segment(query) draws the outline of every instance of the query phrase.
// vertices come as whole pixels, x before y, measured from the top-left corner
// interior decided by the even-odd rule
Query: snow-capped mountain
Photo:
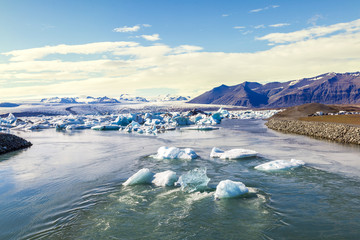
[[[189,103],[216,104],[232,105],[250,107],[286,107],[316,102],[326,104],[347,104],[360,103],[360,71],[353,73],[327,73],[315,77],[289,81],[287,82],[273,82],[262,85],[256,82],[244,82],[238,85],[232,86],[221,85],[189,101]]]
[[[146,98],[141,97],[137,97],[131,96],[128,94],[121,94],[119,98],[119,101],[122,102],[149,102]]]
[[[185,97],[184,96],[172,95],[169,94],[165,95],[160,95],[153,99],[153,101],[157,102],[161,102],[176,101],[186,101],[190,99],[190,97],[189,96]]]

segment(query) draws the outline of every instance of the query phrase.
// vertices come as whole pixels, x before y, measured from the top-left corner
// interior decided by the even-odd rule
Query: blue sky
[[[326,72],[359,71],[359,57],[360,1],[277,1],[273,0],[251,1],[205,1],[165,0],[158,1],[140,0],[96,1],[92,0],[62,1],[45,0],[19,1],[1,0],[0,8],[0,100],[55,96],[100,95],[117,96],[123,93],[151,95],[163,94],[166,92],[194,96],[213,87],[223,84],[233,85],[246,81],[257,81],[263,83],[271,81],[286,81],[304,77],[309,77]]]

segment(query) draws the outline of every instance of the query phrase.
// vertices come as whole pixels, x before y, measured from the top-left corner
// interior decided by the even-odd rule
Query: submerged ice
[[[246,193],[248,193],[249,190],[248,189],[242,182],[237,182],[229,180],[223,180],[217,185],[216,190],[214,195],[215,197],[215,199],[228,198],[233,198],[237,197]]]
[[[207,177],[206,170],[207,172],[206,168],[196,168],[180,176],[177,182],[175,182],[175,186],[180,186],[183,191],[192,192],[204,190],[207,188],[207,185],[211,179]]]
[[[291,159],[290,161],[288,160],[276,160],[259,165],[255,167],[255,169],[265,171],[284,170],[299,167],[305,165],[305,164],[306,163],[301,160]]]
[[[210,155],[210,157],[214,158],[227,159],[238,159],[243,158],[256,156],[258,154],[256,151],[245,149],[232,149],[227,151],[214,147],[211,152]]]

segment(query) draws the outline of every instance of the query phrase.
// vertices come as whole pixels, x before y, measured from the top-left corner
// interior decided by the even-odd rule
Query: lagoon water
[[[122,133],[117,131],[102,132],[89,130],[66,132],[57,132],[53,129],[36,132],[19,132],[18,135],[32,142],[33,146],[28,149],[0,156],[0,239],[360,239],[360,146],[346,145],[294,135],[278,133],[267,129],[262,120],[224,120],[219,130],[205,132],[197,131],[174,131],[152,136]],[[175,187],[157,187],[150,185],[122,186],[123,181],[142,168],[148,168],[155,172],[174,170],[178,176],[197,167],[206,167],[212,190],[203,192],[187,193]],[[217,184],[226,179],[243,182],[253,192],[241,198],[215,200],[213,195]],[[201,157],[194,160],[160,160],[149,157],[161,146],[191,147]],[[254,166],[276,159],[290,160],[292,157],[307,162],[305,167],[287,171],[265,172],[255,170]],[[213,146],[226,150],[233,148],[247,148],[259,152],[260,156],[238,160],[213,159],[208,156]]]

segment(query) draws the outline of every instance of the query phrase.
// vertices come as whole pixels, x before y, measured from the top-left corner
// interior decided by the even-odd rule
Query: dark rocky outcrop
[[[0,134],[0,154],[2,154],[17,150],[29,147],[32,145],[31,143],[17,136],[11,134],[1,133]]]
[[[360,103],[360,71],[353,73],[328,73],[311,78],[307,78],[285,82],[272,82],[263,85],[255,82],[246,82],[233,86],[222,85],[207,92],[189,101],[189,103],[217,104],[231,105],[249,107],[269,107],[273,108],[282,107],[287,107],[316,102],[324,104],[353,104]]]

